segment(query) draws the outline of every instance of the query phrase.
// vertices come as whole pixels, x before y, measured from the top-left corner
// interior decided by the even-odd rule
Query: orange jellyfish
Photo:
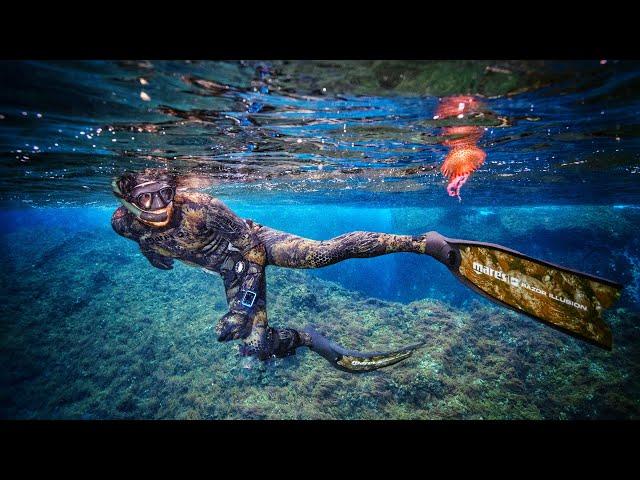
[[[482,127],[461,125],[457,126],[444,127],[442,133],[446,139],[441,143],[450,149],[441,167],[441,171],[448,179],[447,191],[450,196],[460,197],[460,190],[472,173],[483,164],[487,154],[476,145],[483,133]],[[434,119],[458,118],[463,119],[466,115],[478,112],[482,106],[478,100],[470,96],[452,96],[441,99]]]

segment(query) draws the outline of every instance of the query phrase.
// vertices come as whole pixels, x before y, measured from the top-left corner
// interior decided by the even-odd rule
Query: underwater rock
[[[91,279],[94,287],[99,290],[108,285],[111,281],[108,275],[102,270],[101,270],[92,275]]]
[[[614,350],[607,353],[477,297],[457,308],[432,298],[406,304],[370,298],[303,271],[275,269],[269,271],[268,309],[272,324],[302,327],[312,323],[330,338],[350,348],[377,350],[400,347],[421,339],[428,343],[403,362],[371,374],[353,375],[334,369],[304,348],[292,357],[244,367],[234,345],[217,342],[211,326],[225,313],[224,292],[220,279],[179,264],[170,272],[155,272],[131,249],[128,267],[101,261],[87,262],[83,255],[96,249],[89,241],[56,252],[55,268],[46,268],[47,288],[39,291],[32,275],[11,277],[16,290],[6,297],[5,309],[16,314],[5,317],[0,356],[6,372],[1,376],[0,414],[1,418],[80,418],[88,412],[96,419],[123,418],[405,419],[452,418],[640,418],[640,366],[638,344],[640,319],[635,311],[620,307],[607,314],[614,331]],[[114,239],[101,242],[105,256],[121,253],[122,245]],[[27,245],[29,233],[13,231],[8,242]]]

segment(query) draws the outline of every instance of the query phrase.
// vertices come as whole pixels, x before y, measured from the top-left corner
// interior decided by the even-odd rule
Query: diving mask
[[[163,180],[153,180],[136,183],[135,178],[129,176],[125,176],[120,179],[116,180],[112,183],[113,191],[127,209],[144,223],[155,226],[164,226],[169,222],[172,211],[172,205],[175,194],[175,186]]]

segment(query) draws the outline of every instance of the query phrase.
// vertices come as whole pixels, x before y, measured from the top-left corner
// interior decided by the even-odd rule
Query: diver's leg
[[[346,349],[328,339],[312,329],[298,330],[287,328],[273,328],[267,325],[265,314],[264,317],[255,322],[251,333],[245,340],[241,348],[241,354],[256,356],[262,361],[272,357],[285,357],[294,355],[299,347],[306,347],[325,358],[336,368],[354,373],[370,371],[395,364],[409,357],[418,348],[425,343],[421,342],[396,350],[383,352],[369,352],[369,353]]]
[[[408,357],[420,344],[394,351],[365,353],[345,349],[312,330],[299,330],[288,328],[274,328],[268,325],[267,317],[265,264],[267,264],[268,250],[263,242],[251,251],[236,259],[233,266],[222,271],[230,311],[220,319],[215,329],[219,341],[242,339],[241,354],[265,360],[274,357],[286,357],[295,354],[298,347],[307,347],[330,361],[334,367],[353,372],[369,371],[396,363]],[[308,263],[291,260],[277,264],[302,268],[318,267],[352,256],[370,256],[397,251],[420,251],[419,245],[414,245],[413,237],[357,232],[339,237],[328,242],[315,242],[268,229],[271,233],[285,235],[287,240],[301,243],[305,247],[298,247],[298,253],[307,247],[307,255],[326,255],[330,262],[325,262],[317,258]]]
[[[427,244],[425,240],[425,235],[416,236],[357,231],[348,233],[325,241],[318,241],[300,237],[263,226],[257,233],[259,238],[266,249],[268,264],[292,268],[318,268],[333,264],[349,258],[366,258],[399,252],[426,253]]]

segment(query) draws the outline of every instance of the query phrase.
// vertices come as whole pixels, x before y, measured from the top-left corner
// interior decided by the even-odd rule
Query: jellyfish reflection
[[[483,133],[483,128],[478,126],[465,125],[446,126],[441,131],[445,139],[442,143],[450,149],[449,150],[441,167],[441,171],[448,179],[447,191],[450,196],[460,197],[460,190],[473,172],[483,164],[487,154],[476,145]],[[450,96],[442,99],[437,109],[435,119],[442,119],[455,118],[462,119],[467,115],[479,113],[482,106],[480,101],[471,96]]]

